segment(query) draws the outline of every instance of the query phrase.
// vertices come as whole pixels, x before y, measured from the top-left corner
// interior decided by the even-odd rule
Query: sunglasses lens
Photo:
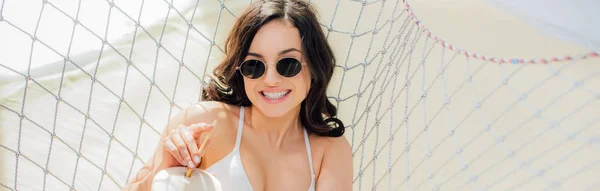
[[[296,75],[301,72],[302,67],[300,61],[294,58],[284,58],[277,63],[277,70],[279,74],[285,77],[292,77]]]
[[[240,69],[241,74],[248,78],[255,79],[259,78],[264,74],[265,70],[265,66],[261,61],[255,60],[247,60],[241,64]]]

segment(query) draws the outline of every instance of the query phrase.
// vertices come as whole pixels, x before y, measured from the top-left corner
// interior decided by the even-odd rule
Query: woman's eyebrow
[[[286,49],[280,52],[279,55],[283,55],[284,54],[295,51],[302,53],[299,49],[295,48],[288,48],[290,49]],[[252,52],[248,52],[248,55],[251,56],[257,57],[260,58],[264,58],[261,54]]]
[[[290,52],[295,51],[302,53],[301,51],[295,48],[291,48],[284,50],[279,53],[279,55],[282,55]]]

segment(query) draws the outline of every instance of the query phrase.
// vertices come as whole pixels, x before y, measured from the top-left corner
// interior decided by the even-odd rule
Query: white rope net
[[[328,91],[331,99],[340,109],[339,117],[347,124],[346,136],[352,145],[354,165],[354,190],[365,190],[599,190],[600,184],[597,175],[600,171],[600,69],[596,53],[550,40],[543,42],[565,46],[544,45],[547,49],[527,49],[527,43],[507,47],[497,40],[495,56],[548,56],[543,59],[494,58],[460,49],[438,38],[425,20],[419,20],[418,15],[454,25],[458,20],[428,11],[426,3],[408,2],[397,0],[361,1],[355,0],[313,1],[319,12],[320,20],[337,57],[336,73]],[[135,174],[150,157],[169,118],[199,99],[203,78],[223,56],[223,42],[235,19],[251,1],[189,0],[102,0],[42,1],[0,0],[0,190],[119,190]],[[474,26],[466,21],[459,21],[464,25]],[[529,34],[524,28],[517,31]]]

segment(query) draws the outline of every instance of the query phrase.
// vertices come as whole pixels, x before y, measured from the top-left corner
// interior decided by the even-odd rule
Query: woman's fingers
[[[198,150],[191,152],[194,157],[194,159],[199,159],[200,161],[202,157],[203,157],[207,147],[209,145],[210,141],[210,137],[207,137],[213,129],[213,127],[211,124],[201,123],[197,123],[199,124],[194,124],[190,126],[191,133],[192,132],[193,132],[195,139],[195,143],[197,146]],[[202,147],[202,143],[206,140],[206,144],[203,149]]]
[[[194,139],[198,139],[203,133],[212,131],[213,127],[211,124],[201,123],[196,123],[198,124],[193,124],[189,126],[192,135]]]
[[[184,163],[184,159],[181,156],[176,146],[173,142],[170,137],[172,136],[170,136],[165,140],[164,147],[180,164],[182,164]]]
[[[204,154],[207,147],[210,143],[209,139],[206,140],[206,144],[203,149],[200,148],[206,136],[201,136],[202,134],[206,134],[213,129],[212,125],[203,123],[199,123],[188,126],[181,125],[176,128],[171,130],[164,143],[164,147],[181,165],[191,167],[189,168],[194,168],[200,164],[201,158]]]
[[[176,147],[179,152],[179,154],[183,160],[183,161],[182,165],[187,166],[192,166],[193,168],[193,164],[191,165],[189,165],[191,161],[191,157],[188,148],[188,146],[183,139],[180,132],[181,130],[179,127],[173,134],[173,136],[171,136],[171,140],[172,140]]]
[[[200,161],[200,158],[196,156],[192,155],[197,152],[198,152],[198,147],[195,140],[192,136],[191,134],[191,130],[188,128],[181,128],[180,132],[183,139],[187,146],[187,150],[190,155],[190,160],[192,160],[192,165],[187,165],[193,167],[194,167],[198,165]]]

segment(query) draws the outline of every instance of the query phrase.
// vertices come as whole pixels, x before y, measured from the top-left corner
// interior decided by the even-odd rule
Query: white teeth
[[[279,99],[283,97],[288,93],[289,93],[289,89],[288,91],[276,92],[265,92],[263,91],[262,93],[266,98],[276,100],[274,99]]]

